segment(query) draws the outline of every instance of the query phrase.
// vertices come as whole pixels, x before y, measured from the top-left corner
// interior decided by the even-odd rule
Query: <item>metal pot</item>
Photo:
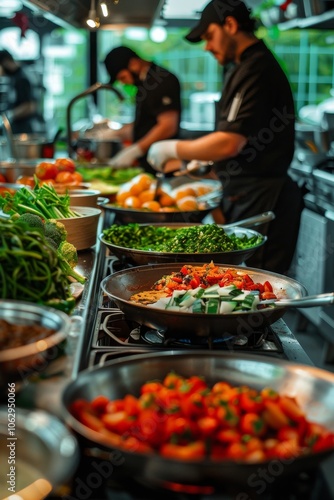
[[[165,338],[171,338],[216,337],[230,339],[240,335],[246,336],[254,331],[254,328],[262,328],[275,322],[283,316],[288,307],[303,307],[303,303],[298,301],[289,301],[281,299],[300,299],[306,296],[306,289],[302,284],[288,277],[267,271],[240,266],[220,266],[223,270],[232,269],[248,274],[255,283],[263,283],[268,280],[272,285],[275,293],[280,298],[276,307],[260,309],[256,311],[225,314],[213,314],[178,312],[154,308],[131,301],[131,296],[140,292],[150,290],[154,283],[164,276],[180,270],[181,264],[174,263],[140,266],[116,272],[102,280],[101,285],[104,292],[115,301],[118,306],[128,318],[140,323],[164,332]],[[313,300],[307,307],[333,303],[333,294],[326,294],[322,304],[317,300]],[[196,266],[200,265],[194,262],[188,264]]]
[[[1,152],[0,157],[7,160],[10,157],[21,160],[26,159],[49,158],[53,158],[54,150],[54,144],[44,136],[37,134],[20,134],[12,136],[11,147],[12,151],[10,154],[7,140],[2,140],[0,143]]]
[[[122,149],[122,145],[121,141],[116,139],[112,140],[95,138],[79,138],[77,142],[76,149],[82,148],[87,151],[91,152],[98,161],[102,162],[106,162]]]
[[[75,470],[79,461],[79,455],[77,442],[59,419],[41,410],[31,411],[17,407],[15,413],[9,413],[10,403],[0,408],[0,442],[7,443],[8,447],[2,446],[0,453],[3,473],[0,482],[0,498],[8,498],[9,484],[12,475],[13,487],[16,494],[10,497],[15,498],[41,500],[49,494],[51,490],[60,485],[71,477]],[[6,389],[11,402],[13,398],[10,393],[12,389],[9,385]],[[14,429],[12,441],[9,437],[9,429]],[[12,473],[11,463],[14,469],[16,474]],[[11,462],[9,457],[14,457]]]
[[[26,302],[7,299],[9,300],[0,300],[0,319],[18,326],[18,330],[21,325],[38,325],[55,332],[50,335],[46,329],[44,337],[28,344],[23,337],[20,344],[15,347],[7,348],[3,348],[0,352],[0,386],[2,387],[6,385],[8,381],[21,381],[25,378],[34,373],[41,373],[56,356],[59,349],[59,344],[66,339],[71,327],[71,321],[68,315],[61,311],[48,307]]]
[[[43,160],[39,159],[40,160],[24,160],[4,161],[0,161],[0,173],[5,176],[7,182],[14,184],[20,176],[26,176],[30,177],[34,175],[37,164]]]
[[[81,424],[70,412],[71,404],[78,399],[84,398],[90,401],[98,395],[103,395],[113,400],[122,398],[127,394],[138,396],[141,385],[148,380],[162,380],[168,372],[173,371],[187,377],[195,375],[204,377],[210,386],[221,379],[236,385],[248,385],[257,389],[271,387],[283,394],[296,397],[309,419],[325,425],[333,431],[334,423],[332,416],[334,411],[334,374],[313,367],[309,367],[282,360],[240,353],[236,357],[233,353],[212,351],[168,351],[120,358],[103,366],[83,371],[65,387],[62,397],[66,420],[72,429],[96,450],[100,450],[102,457],[104,449],[108,451],[104,456],[110,458],[117,447],[108,444],[105,436]],[[236,483],[238,487],[251,486],[250,479],[253,473],[257,478],[260,468],[264,471],[268,470],[269,462],[255,463],[246,463],[231,460],[219,461],[202,460],[198,461],[180,461],[164,458],[152,453],[137,453],[118,449],[119,462],[125,479],[131,477],[152,486],[166,487],[167,484],[209,485],[226,487],[227,484]],[[285,462],[279,477],[286,477],[316,466],[333,450],[327,452],[300,457]]]

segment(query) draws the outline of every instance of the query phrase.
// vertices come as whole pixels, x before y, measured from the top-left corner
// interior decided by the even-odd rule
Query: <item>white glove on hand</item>
[[[177,150],[177,146],[178,140],[166,140],[162,141],[159,141],[155,143],[149,148],[147,156],[147,160],[154,169],[158,171],[163,171],[165,163],[169,160],[174,159],[178,159]]]
[[[132,167],[135,160],[143,155],[143,151],[141,149],[136,143],[132,145],[127,147],[122,150],[109,160],[109,164],[113,167]]]

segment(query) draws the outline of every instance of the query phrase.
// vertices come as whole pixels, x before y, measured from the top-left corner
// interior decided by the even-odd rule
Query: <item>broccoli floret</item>
[[[61,243],[57,250],[58,258],[59,258],[60,266],[64,274],[75,279],[78,283],[85,284],[86,278],[77,271],[74,268],[78,261],[77,251],[73,244],[66,241]]]
[[[45,241],[53,248],[56,250],[58,249],[58,247],[56,243],[53,239],[49,237],[45,237]]]
[[[62,241],[63,242],[66,241],[67,236],[67,232],[66,228],[64,224],[56,220],[52,219],[45,221],[44,227],[45,235],[45,236],[51,238],[56,244],[58,248]]]
[[[44,232],[44,223],[42,219],[42,218],[37,215],[29,213],[25,213],[16,218],[15,219],[15,223],[18,224],[23,224],[27,225],[30,229],[35,229],[39,231],[42,235]]]
[[[74,268],[78,262],[78,256],[77,251],[74,245],[66,241],[64,241],[59,245],[58,249],[60,253],[66,260],[72,268]]]

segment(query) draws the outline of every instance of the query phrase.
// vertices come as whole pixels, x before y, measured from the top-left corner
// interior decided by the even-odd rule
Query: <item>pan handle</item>
[[[275,307],[294,308],[302,308],[322,306],[329,305],[334,305],[334,292],[327,293],[314,295],[312,295],[296,299],[289,299],[275,300],[277,299],[271,300],[265,300],[260,302],[260,304],[264,304],[269,305],[270,303],[275,305]]]
[[[238,227],[254,227],[271,221],[276,218],[275,217],[275,213],[271,211],[267,211],[257,215],[229,224],[228,224],[221,226],[225,229],[227,228]]]

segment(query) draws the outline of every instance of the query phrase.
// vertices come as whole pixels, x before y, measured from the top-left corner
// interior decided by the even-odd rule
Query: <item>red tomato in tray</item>
[[[0,182],[2,183],[6,183],[7,181],[4,175],[0,173]]]
[[[59,172],[65,171],[66,172],[74,173],[75,169],[75,164],[73,160],[69,158],[58,158],[57,160],[56,158],[55,164]]]
[[[40,162],[36,167],[35,173],[38,178],[38,179],[43,180],[55,179],[57,175],[58,171],[58,170],[57,166],[53,163],[49,162]]]

